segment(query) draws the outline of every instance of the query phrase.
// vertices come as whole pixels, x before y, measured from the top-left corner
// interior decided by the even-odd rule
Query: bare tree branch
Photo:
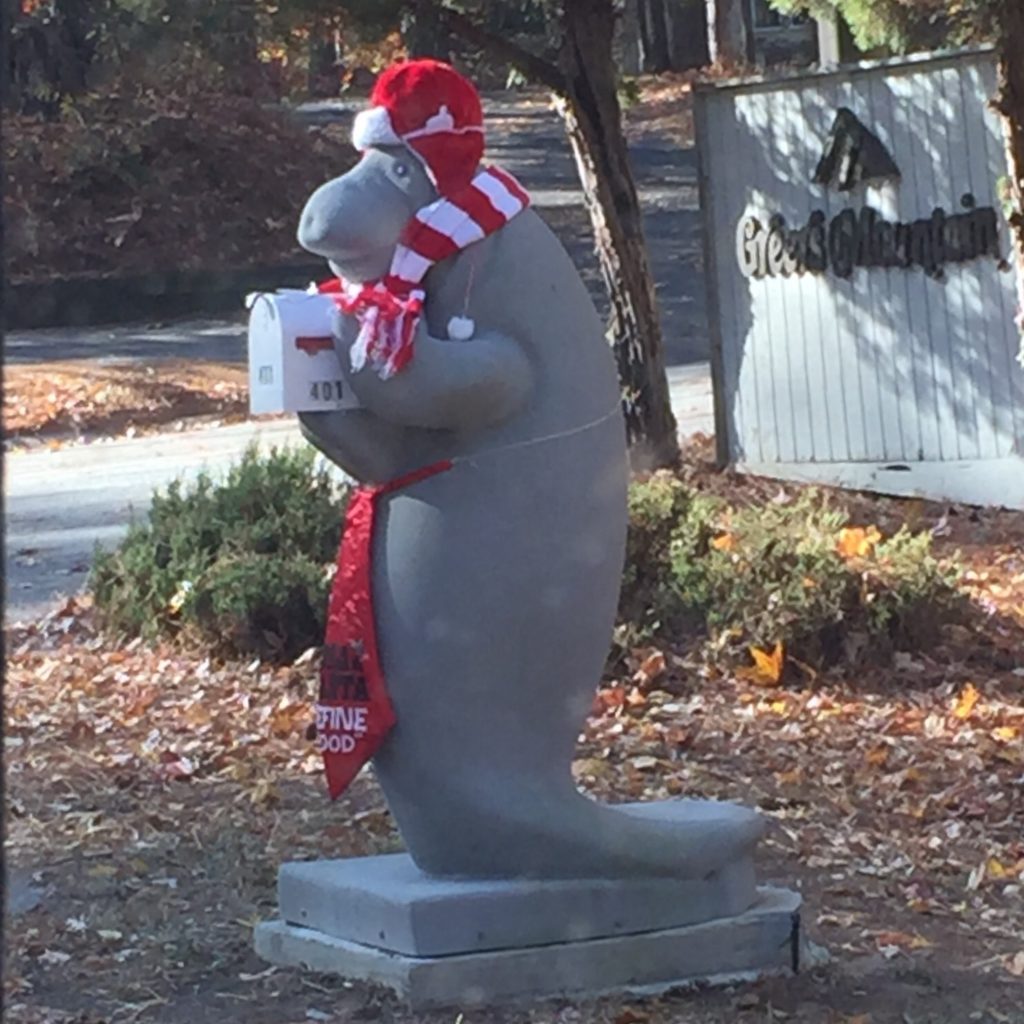
[[[529,79],[548,88],[557,93],[564,94],[567,89],[566,78],[556,64],[531,52],[514,42],[487,30],[466,14],[448,6],[441,0],[411,0],[410,7],[419,17],[432,17],[442,22],[451,32],[496,58],[515,67]]]

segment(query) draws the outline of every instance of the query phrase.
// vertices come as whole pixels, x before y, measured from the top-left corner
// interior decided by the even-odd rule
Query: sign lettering
[[[781,213],[773,215],[765,225],[756,215],[743,218],[737,232],[737,254],[744,276],[758,278],[831,273],[842,279],[849,279],[856,268],[919,268],[935,280],[943,279],[945,265],[964,263],[987,257],[997,260],[1003,270],[1006,266],[1000,247],[998,214],[994,207],[978,207],[972,194],[962,197],[964,212],[951,215],[937,207],[930,217],[906,223],[888,221],[879,211],[867,205],[860,210],[845,209],[829,221],[823,211],[814,210],[805,226],[792,228]]]

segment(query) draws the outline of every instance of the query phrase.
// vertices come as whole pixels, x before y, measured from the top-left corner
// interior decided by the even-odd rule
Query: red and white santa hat
[[[479,95],[474,86],[451,66],[435,60],[423,59],[395,64],[378,77],[370,97],[370,107],[356,115],[352,132],[352,143],[360,152],[375,146],[405,145],[422,163],[441,195],[452,195],[471,181],[484,152],[483,114]]]
[[[513,176],[495,166],[480,168],[484,145],[481,103],[475,87],[447,64],[431,60],[417,60],[394,65],[380,75],[371,95],[371,107],[356,117],[352,135],[354,146],[362,151],[375,147],[405,145],[422,163],[440,196],[413,215],[398,240],[387,275],[374,282],[347,282],[337,278],[321,284],[317,290],[332,294],[342,311],[360,321],[360,332],[350,351],[353,371],[370,363],[384,379],[401,370],[412,357],[414,339],[426,298],[424,279],[432,267],[499,230],[529,205],[529,196]],[[469,315],[470,294],[467,290],[463,315],[449,318],[448,339],[467,340],[474,335],[475,324]]]

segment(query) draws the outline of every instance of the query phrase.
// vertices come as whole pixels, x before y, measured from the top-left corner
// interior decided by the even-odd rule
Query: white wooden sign
[[[1024,508],[1024,371],[1018,362],[1017,285],[1011,266],[1011,238],[999,199],[999,183],[1007,171],[999,117],[988,106],[996,87],[993,55],[974,51],[845,67],[775,79],[702,86],[695,95],[716,399],[716,429],[721,460],[758,474],[903,494]]]

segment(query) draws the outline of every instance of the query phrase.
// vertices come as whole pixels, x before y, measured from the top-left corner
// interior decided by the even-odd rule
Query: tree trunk
[[[643,70],[644,48],[641,27],[641,0],[627,0],[623,5],[620,19],[617,26],[614,50],[616,63],[622,74],[633,76],[640,74]]]
[[[435,18],[430,18],[421,13],[414,12],[405,16],[401,25],[402,38],[408,51],[410,58],[430,58],[449,61],[451,48],[448,33],[442,22]]]
[[[642,70],[647,73],[659,73],[671,70],[671,66],[665,7],[666,0],[636,0],[640,28],[641,56]]]
[[[82,0],[57,0],[54,9],[59,30],[60,52],[60,74],[59,91],[62,96],[76,96],[85,92],[89,73],[96,51],[95,27],[92,23],[88,4]]]
[[[666,0],[666,22],[671,70],[682,71],[706,66],[710,61],[708,46],[707,9],[704,0]]]
[[[635,468],[669,467],[679,460],[679,447],[666,376],[660,322],[644,236],[641,209],[622,128],[612,51],[615,17],[614,0],[565,0],[560,64],[565,77],[565,93],[557,99],[574,153],[594,233],[597,256],[611,306],[608,332],[618,364],[628,436]]]
[[[312,99],[337,98],[341,88],[341,73],[339,63],[338,43],[335,30],[332,26],[314,22],[309,31],[307,90]]]
[[[1024,9],[1018,0],[1000,0],[999,13],[999,80],[996,104],[1004,122],[1009,172],[1008,177],[1012,211],[1009,219],[1012,230],[1021,310],[1024,310]],[[1018,324],[1024,336],[1024,313],[1020,313]],[[1024,340],[1021,341],[1021,360],[1024,364]]]
[[[235,0],[225,8],[225,16],[219,33],[211,42],[211,51],[214,58],[223,68],[228,86],[239,93],[266,98],[270,96],[270,89],[260,60],[257,18],[258,13],[256,0]]]
[[[727,66],[741,66],[754,60],[754,47],[753,26],[749,0],[707,0],[708,47],[711,62]]]

